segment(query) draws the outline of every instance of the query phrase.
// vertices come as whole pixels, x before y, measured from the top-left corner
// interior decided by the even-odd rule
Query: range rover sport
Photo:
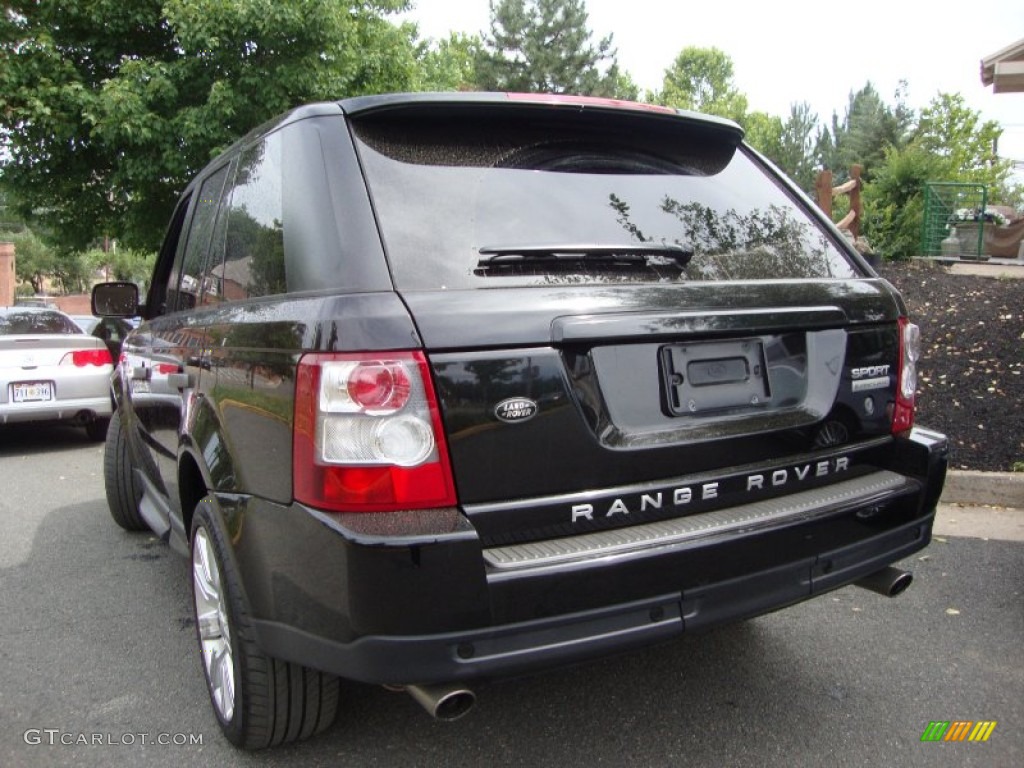
[[[891,564],[927,546],[948,460],[945,436],[913,425],[919,336],[902,301],[795,187],[742,141],[742,130],[728,121],[661,108],[571,97],[501,94],[422,94],[363,97],[299,108],[250,133],[201,172],[179,199],[144,303],[130,284],[103,284],[93,291],[96,314],[145,318],[125,342],[112,381],[115,402],[103,460],[113,520],[128,530],[150,529],[191,559],[197,638],[214,711],[226,736],[238,746],[258,748],[309,736],[331,725],[342,679],[404,687],[440,717],[458,717],[471,703],[473,682],[593,658],[765,613],[855,582],[894,595],[910,581]]]

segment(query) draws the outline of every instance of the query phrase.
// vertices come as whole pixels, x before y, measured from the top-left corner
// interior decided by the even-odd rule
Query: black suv
[[[913,426],[918,334],[901,300],[793,185],[746,145],[732,122],[662,108],[579,98],[494,94],[370,96],[302,107],[254,131],[207,167],[185,191],[171,222],[144,306],[130,284],[105,284],[93,294],[97,314],[145,317],[126,342],[112,383],[117,406],[105,449],[105,483],[112,517],[127,530],[149,528],[191,559],[199,645],[216,716],[230,741],[250,748],[278,744],[324,730],[336,715],[339,678],[405,687],[440,717],[456,717],[472,703],[471,682],[605,655],[780,608],[856,581],[894,595],[910,581],[890,564],[927,546],[947,464],[946,438]]]

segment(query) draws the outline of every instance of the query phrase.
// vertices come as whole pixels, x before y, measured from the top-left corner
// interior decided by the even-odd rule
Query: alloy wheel
[[[211,697],[218,714],[224,723],[230,722],[234,714],[236,685],[233,658],[231,631],[223,580],[210,537],[204,527],[199,527],[196,531],[192,555],[195,611],[202,657]]]

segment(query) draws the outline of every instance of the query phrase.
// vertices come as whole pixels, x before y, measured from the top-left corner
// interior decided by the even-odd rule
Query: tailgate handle
[[[617,313],[555,317],[551,326],[551,338],[554,343],[603,339],[675,337],[688,334],[706,335],[719,333],[774,332],[789,330],[805,331],[841,327],[848,322],[846,313],[838,306],[820,306],[816,307],[789,308],[783,307],[763,309],[641,313]]]

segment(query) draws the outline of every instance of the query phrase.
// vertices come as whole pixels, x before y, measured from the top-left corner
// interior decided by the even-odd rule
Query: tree
[[[23,230],[23,225],[13,214],[13,210],[9,200],[7,192],[3,189],[2,182],[2,176],[0,176],[0,232],[17,231]]]
[[[722,116],[736,121],[744,128],[747,142],[771,160],[800,186],[808,191],[813,187],[815,163],[812,134],[817,126],[817,117],[806,103],[792,104],[787,120],[762,112],[747,112],[748,100],[735,86],[733,62],[727,54],[716,48],[691,47],[683,48],[665,73],[661,91],[648,94],[648,100],[664,105]]]
[[[465,91],[474,89],[477,80],[476,73],[476,63],[483,50],[483,41],[479,36],[452,32],[446,40],[422,42],[416,51],[420,69],[416,90],[431,91]]]
[[[784,121],[779,117],[761,112],[749,112],[740,119],[748,143],[771,160],[805,191],[809,192],[813,189],[816,173],[813,134],[817,126],[817,116],[811,112],[809,104],[805,102],[791,105],[789,117]]]
[[[649,100],[659,104],[722,116],[741,122],[747,111],[747,98],[735,88],[733,62],[727,54],[716,48],[703,48],[690,46],[683,49],[665,72],[661,90],[648,96]]]
[[[66,294],[87,292],[92,283],[91,279],[94,272],[93,265],[85,252],[72,252],[58,254],[49,276],[53,282],[59,286],[61,291]]]
[[[843,179],[851,165],[860,164],[864,170],[863,177],[868,182],[878,167],[883,163],[887,147],[900,148],[906,144],[913,117],[912,111],[904,105],[902,87],[896,94],[896,105],[888,106],[869,81],[863,88],[856,92],[851,92],[844,119],[841,123],[836,113],[832,115],[831,131],[826,130],[819,139],[818,150],[821,164],[835,172],[837,179]]]
[[[815,134],[818,124],[818,118],[807,102],[791,104],[790,113],[784,124],[780,140],[780,149],[778,157],[773,158],[780,167],[805,191],[809,192],[813,189],[816,175],[816,162],[814,156]]]
[[[925,150],[919,145],[912,144],[903,148],[888,147],[881,167],[877,169],[872,182],[865,186],[862,198],[864,209],[864,233],[871,243],[874,250],[891,259],[909,258],[919,250],[923,220],[923,192],[926,181],[944,178],[945,166],[940,157]]]
[[[126,3],[73,0],[61,3],[9,0],[0,21],[0,150],[5,184],[17,201],[19,215],[41,219],[64,250],[82,249],[104,233],[147,248],[156,247],[181,187],[218,152],[253,127],[297,103],[407,87],[417,71],[409,32],[387,22],[386,14],[405,7],[405,0],[142,0]]]
[[[92,272],[103,270],[106,278],[121,281],[133,282],[142,286],[147,286],[156,262],[156,253],[136,250],[119,246],[108,251],[104,251],[100,249],[92,249],[85,254],[86,262]]]
[[[939,93],[922,112],[916,129],[908,143],[902,147],[888,147],[871,183],[864,189],[865,231],[875,248],[890,258],[910,257],[919,249],[923,212],[923,196],[925,181],[943,181],[985,184],[996,199],[1010,194],[1007,188],[1013,161],[996,159],[995,147],[1002,130],[994,121],[982,122],[979,113],[968,108],[961,95]]]
[[[778,164],[777,158],[782,155],[782,137],[784,126],[780,117],[763,112],[753,111],[743,116],[741,124],[745,132],[745,140],[754,148]]]
[[[45,280],[53,274],[58,261],[55,253],[37,235],[27,228],[17,231],[0,232],[0,241],[13,242],[15,246],[15,275],[18,281],[30,283],[34,294],[43,294],[45,290]]]
[[[939,93],[922,112],[912,141],[923,150],[943,159],[946,173],[959,181],[982,183],[998,187],[1004,185],[1012,170],[1012,161],[997,159],[996,147],[1003,130],[996,121],[981,122],[981,114],[967,107],[961,94]]]
[[[596,46],[592,43],[584,0],[491,0],[490,34],[484,37],[482,49],[476,59],[476,85],[485,90],[572,94],[634,99],[638,97],[638,90],[630,78],[619,71],[611,34],[599,40]]]

